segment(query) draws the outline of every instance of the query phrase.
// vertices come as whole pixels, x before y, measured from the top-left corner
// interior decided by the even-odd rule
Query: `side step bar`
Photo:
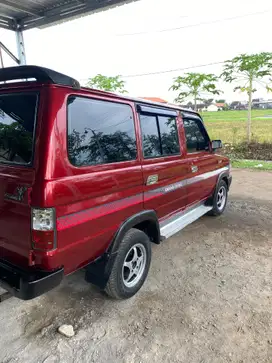
[[[212,210],[212,206],[207,206],[203,204],[198,205],[193,208],[181,212],[160,223],[160,231],[162,238],[163,239],[168,238],[170,237],[184,228],[188,225],[192,223],[211,210]]]

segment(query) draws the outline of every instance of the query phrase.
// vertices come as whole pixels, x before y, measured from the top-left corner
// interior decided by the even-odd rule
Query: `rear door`
[[[26,265],[28,261],[28,256],[31,245],[31,212],[28,200],[28,189],[33,185],[34,179],[34,170],[33,166],[34,148],[36,115],[38,100],[38,94],[33,92],[0,93],[0,258],[4,258],[16,263]]]
[[[142,105],[138,105],[138,111],[141,129],[142,151],[142,161],[144,181],[144,205],[145,209],[151,209],[156,211],[159,218],[161,219],[185,208],[187,203],[186,188],[186,180],[188,172],[188,164],[185,157],[180,132],[180,120],[176,110],[153,107]]]
[[[218,173],[218,169],[220,167],[218,158],[210,151],[210,140],[201,118],[193,114],[185,114],[183,118],[187,150],[187,159],[189,170],[187,185],[188,199],[188,206],[206,198],[212,194],[216,181]]]

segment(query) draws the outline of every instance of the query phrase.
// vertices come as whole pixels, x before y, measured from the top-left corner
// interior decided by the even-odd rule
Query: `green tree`
[[[214,102],[218,103],[226,103],[226,100],[224,99],[219,99]]]
[[[241,86],[235,86],[234,91],[239,90],[248,94],[248,109],[247,132],[247,140],[249,144],[251,141],[251,121],[252,99],[252,94],[258,90],[254,87],[258,84],[265,87],[268,91],[272,91],[271,85],[272,81],[269,77],[272,76],[272,52],[261,52],[263,53],[247,55],[248,54],[242,54],[232,59],[225,62],[222,75],[220,76],[227,82],[232,83],[236,81],[241,83]]]
[[[171,90],[180,92],[175,100],[177,102],[182,102],[188,98],[193,98],[194,106],[195,111],[197,107],[197,100],[203,100],[202,94],[215,94],[219,95],[220,91],[217,88],[216,84],[218,80],[217,76],[213,74],[193,73],[187,73],[183,76],[179,76],[174,78],[174,82],[170,89]]]
[[[89,78],[87,83],[87,87],[94,88],[105,91],[121,93],[121,94],[128,93],[125,89],[125,83],[121,78],[121,76],[115,76],[109,77],[99,74],[92,78]]]

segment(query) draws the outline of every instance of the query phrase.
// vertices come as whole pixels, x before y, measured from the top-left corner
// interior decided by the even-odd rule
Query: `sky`
[[[199,72],[221,74],[222,65],[213,65],[146,76],[134,76],[138,74],[173,70],[219,62],[229,59],[241,53],[255,53],[265,51],[272,52],[271,31],[272,5],[271,0],[231,0],[218,2],[214,0],[192,0],[188,1],[176,0],[141,0],[132,3],[43,29],[33,29],[25,32],[24,37],[26,49],[27,63],[48,67],[78,79],[83,85],[88,78],[100,73],[109,76],[122,75],[129,95],[139,97],[159,97],[172,102],[177,94],[169,90],[174,78],[187,72]],[[233,86],[220,83],[219,88],[225,92],[221,97],[229,100],[245,100],[247,95],[237,92],[233,94]],[[16,54],[15,34],[0,28],[0,40]],[[272,98],[259,85],[254,97]],[[5,67],[13,65],[12,61],[4,56]]]

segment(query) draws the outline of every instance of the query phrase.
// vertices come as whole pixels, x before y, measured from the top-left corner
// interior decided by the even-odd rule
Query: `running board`
[[[169,218],[168,220],[164,221],[160,224],[160,232],[162,237],[164,238],[168,238],[170,237],[184,228],[188,225],[192,223],[211,210],[212,210],[212,206],[206,206],[203,204],[197,206],[192,209],[186,210],[174,216]]]

